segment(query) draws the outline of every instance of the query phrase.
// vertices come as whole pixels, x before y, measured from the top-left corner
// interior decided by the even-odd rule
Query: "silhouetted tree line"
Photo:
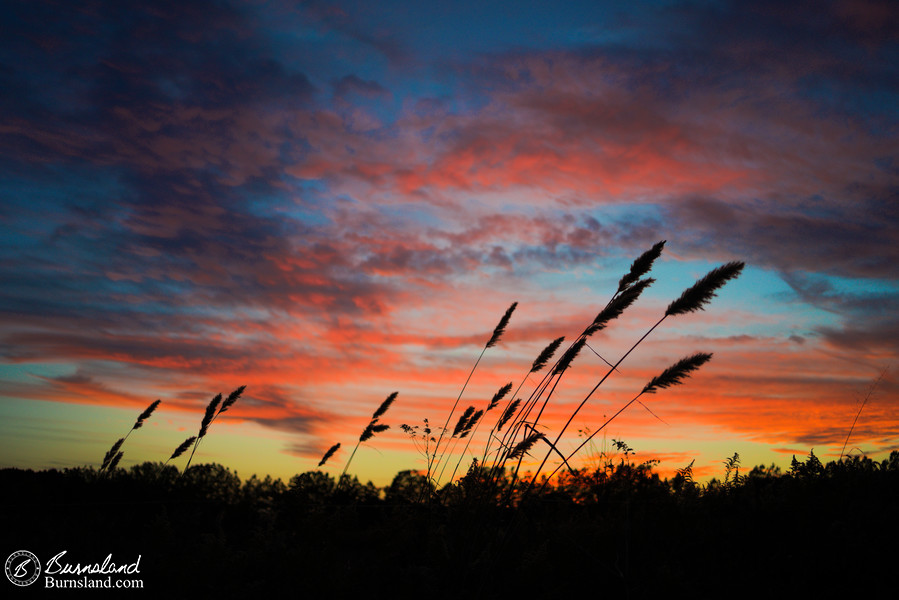
[[[666,480],[653,471],[654,461],[635,463],[626,451],[620,461],[564,474],[538,493],[522,494],[527,479],[514,485],[506,478],[479,467],[443,490],[430,489],[424,476],[403,470],[383,489],[348,476],[340,483],[321,470],[298,474],[288,481],[254,476],[242,482],[235,472],[217,464],[194,465],[182,474],[176,468],[151,462],[104,472],[91,468],[38,471],[0,469],[4,500],[0,520],[9,553],[22,547],[45,557],[66,549],[73,559],[101,560],[108,554],[130,560],[141,554],[141,573],[147,589],[178,594],[244,594],[325,589],[336,598],[362,593],[371,598],[393,598],[422,592],[432,597],[540,595],[555,597],[592,590],[638,598],[678,592],[709,598],[729,590],[728,597],[861,593],[890,582],[896,557],[891,549],[899,531],[899,451],[880,462],[861,456],[824,464],[812,453],[783,472],[774,466],[740,470],[738,455],[725,462],[724,477],[702,484],[693,480],[691,465]]]

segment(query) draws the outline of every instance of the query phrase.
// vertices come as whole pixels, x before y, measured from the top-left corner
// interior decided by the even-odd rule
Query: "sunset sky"
[[[122,466],[164,459],[197,428],[211,396],[247,384],[245,396],[212,427],[193,461],[222,463],[240,473],[282,477],[313,469],[329,445],[344,445],[325,470],[338,474],[375,408],[394,390],[400,395],[382,421],[392,426],[359,449],[350,471],[384,485],[398,470],[423,468],[424,459],[398,425],[442,424],[491,332],[512,301],[519,304],[500,343],[486,352],[459,404],[482,408],[503,383],[519,384],[542,347],[560,335],[572,342],[608,301],[633,259],[662,239],[668,241],[651,274],[657,281],[632,308],[589,342],[602,357],[615,361],[663,314],[668,303],[712,267],[737,259],[748,265],[703,312],[667,319],[597,392],[560,443],[570,451],[580,442],[577,429],[595,429],[664,368],[692,352],[713,352],[714,358],[681,386],[643,397],[595,439],[594,455],[621,438],[666,475],[694,460],[697,477],[723,476],[723,461],[738,452],[745,468],[815,454],[824,460],[836,459],[865,397],[883,372],[856,423],[846,450],[880,459],[899,446],[899,12],[891,0],[816,2],[335,2],[153,0],[138,2],[12,0],[0,10],[0,467],[49,468],[95,465],[155,398],[162,406],[125,444]],[[584,352],[563,380],[543,422],[550,437],[607,370],[595,353]],[[471,445],[481,453],[486,428]]]

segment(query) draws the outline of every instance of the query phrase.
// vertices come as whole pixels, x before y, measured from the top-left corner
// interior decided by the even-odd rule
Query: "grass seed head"
[[[655,260],[660,256],[666,241],[664,240],[657,243],[650,249],[645,252],[632,263],[629,273],[622,277],[619,283],[618,292],[622,292],[641,277],[649,272]]]
[[[557,375],[560,374],[566,370],[582,349],[586,343],[586,337],[582,336],[565,351],[555,367],[553,373]]]
[[[466,437],[472,430],[474,426],[480,419],[483,416],[484,412],[483,410],[479,410],[472,414],[465,424],[460,434],[460,439]]]
[[[205,436],[212,421],[216,413],[217,408],[222,399],[222,394],[217,394],[210,402],[206,409],[201,425],[200,431],[198,437],[201,438]]]
[[[320,467],[324,465],[336,452],[340,448],[341,444],[340,443],[336,443],[328,449],[321,459],[317,466]]]
[[[742,261],[733,261],[714,269],[700,279],[692,286],[683,292],[680,297],[669,305],[665,313],[666,316],[685,314],[700,310],[704,310],[704,306],[709,303],[716,294],[717,290],[730,280],[738,277],[745,265]]]
[[[372,438],[376,434],[385,431],[389,429],[389,425],[385,424],[381,424],[377,423],[373,420],[368,425],[360,436],[359,441],[361,443],[367,441]]]
[[[497,343],[504,332],[512,313],[517,306],[517,302],[513,302],[511,306],[507,310],[494,330],[492,335],[485,348],[491,348]]]
[[[157,399],[145,410],[140,414],[132,429],[137,429],[142,427],[144,421],[149,418],[162,401]]]
[[[198,436],[191,436],[179,445],[175,450],[168,460],[170,461],[175,459],[182,455],[196,440]]]
[[[469,406],[460,417],[454,429],[451,437],[457,437],[466,427],[468,421],[474,413],[475,409],[474,406]]]
[[[117,440],[106,454],[103,461],[100,470],[104,470],[109,468],[124,442],[124,438],[119,438],[121,439]]]
[[[498,422],[497,427],[497,431],[501,431],[503,426],[508,422],[515,413],[517,409],[521,402],[520,397],[511,402],[504,411],[501,417]]]
[[[522,457],[529,452],[535,443],[544,437],[544,434],[535,432],[526,437],[523,441],[516,445],[509,456],[510,459],[515,460]]]
[[[712,358],[712,354],[706,353],[697,353],[691,356],[683,358],[657,376],[652,378],[643,389],[641,393],[655,393],[656,390],[668,388],[679,384],[693,372]]]
[[[246,385],[242,385],[230,393],[228,397],[222,402],[221,407],[218,411],[218,415],[224,412],[233,405],[242,394],[246,388]]]
[[[559,337],[548,344],[533,362],[530,373],[535,373],[541,370],[551,358],[564,340],[564,337]]]
[[[392,393],[385,399],[374,413],[372,419],[377,419],[386,413],[390,406],[394,401],[398,395],[397,391]]]
[[[589,327],[584,332],[583,336],[590,336],[606,327],[608,323],[618,317],[632,304],[637,300],[644,290],[656,281],[650,277],[639,281],[630,286],[622,292],[616,295],[613,299],[597,316]]]
[[[107,471],[112,471],[116,469],[119,463],[123,456],[123,451],[118,451],[109,463]]]
[[[511,390],[512,386],[512,382],[509,382],[498,390],[491,400],[486,410],[489,411],[496,407],[503,397]]]

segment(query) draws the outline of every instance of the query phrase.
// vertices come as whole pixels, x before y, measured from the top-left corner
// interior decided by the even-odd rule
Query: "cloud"
[[[333,84],[335,97],[342,98],[350,94],[355,94],[367,98],[378,98],[388,95],[388,91],[377,82],[372,80],[364,80],[353,74],[342,77]]]
[[[613,266],[667,237],[671,269],[687,269],[690,261],[745,260],[760,272],[779,273],[790,293],[743,288],[770,330],[739,335],[746,315],[730,313],[690,322],[701,333],[662,340],[666,349],[707,341],[738,355],[691,408],[678,395],[673,409],[692,419],[784,444],[831,443],[839,438],[842,417],[795,415],[789,403],[807,409],[852,387],[828,373],[845,370],[852,382],[899,353],[895,281],[899,224],[897,207],[895,19],[883,2],[805,4],[762,3],[619,8],[573,32],[551,22],[540,40],[481,44],[453,37],[435,20],[432,31],[449,51],[437,59],[421,35],[403,28],[404,16],[370,19],[370,7],[316,3],[221,4],[164,2],[106,6],[30,2],[5,11],[0,23],[0,167],[4,240],[0,241],[0,355],[6,364],[64,363],[75,374],[3,384],[15,397],[145,405],[147,392],[166,393],[184,411],[200,408],[223,374],[251,387],[234,416],[302,439],[293,450],[320,453],[320,437],[354,418],[370,387],[410,389],[421,396],[413,411],[438,411],[470,369],[468,348],[479,348],[509,301],[522,300],[521,315],[496,353],[485,358],[483,387],[491,393],[554,336],[579,332],[596,311],[594,287]],[[599,364],[584,360],[571,383],[585,384]],[[640,363],[629,376],[654,376],[659,365]],[[893,435],[895,416],[885,409],[881,434]],[[549,408],[549,421],[560,421],[564,408]],[[140,393],[122,385],[130,377],[142,386]]]
[[[899,302],[899,292],[891,285],[885,287],[884,291],[846,288],[837,289],[829,279],[794,272],[783,274],[784,279],[800,299],[808,304],[834,313],[842,317],[842,322],[838,326],[826,325],[817,327],[816,331],[825,341],[838,350],[860,351],[870,357],[881,356],[895,356],[899,348],[897,344],[899,329],[899,319],[889,308]]]
[[[664,210],[674,229],[681,232],[677,244],[691,252],[740,257],[753,264],[788,272],[800,270],[852,277],[891,278],[892,266],[899,257],[895,249],[899,241],[894,223],[899,224],[899,215],[890,202],[871,199],[845,205],[827,202],[823,199],[813,200],[805,206],[785,206],[772,200],[767,202],[739,203],[706,197],[690,197],[679,200],[673,198]]]
[[[13,160],[29,159],[36,162],[90,160],[96,164],[125,166],[151,172],[216,167],[224,181],[239,182],[279,163],[277,146],[285,140],[284,111],[297,109],[310,99],[313,88],[304,73],[288,70],[253,32],[253,16],[219,3],[196,3],[156,2],[81,10],[74,6],[58,7],[49,23],[41,3],[32,3],[20,10],[16,31],[8,31],[8,50],[29,56],[30,62],[7,60],[11,80],[21,83],[12,115],[3,131],[0,153]],[[30,32],[37,31],[54,40],[35,47]]]

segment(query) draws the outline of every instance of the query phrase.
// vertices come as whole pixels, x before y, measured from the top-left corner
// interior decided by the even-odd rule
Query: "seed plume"
[[[220,414],[224,412],[233,405],[242,394],[246,388],[246,385],[242,385],[229,394],[222,404],[217,414]]]
[[[118,451],[109,463],[108,468],[107,466],[107,471],[112,471],[116,469],[119,463],[123,456],[123,451]]]
[[[182,455],[196,440],[196,436],[191,436],[179,445],[172,454],[168,460],[170,461],[175,459]]]
[[[558,362],[553,371],[554,374],[559,374],[565,371],[584,346],[586,342],[586,337],[582,336],[572,344],[572,346],[567,349]]]
[[[497,431],[501,431],[503,426],[506,424],[515,413],[517,409],[521,402],[520,397],[511,402],[504,411],[501,417],[498,422],[497,427]]]
[[[641,393],[655,393],[656,390],[668,388],[679,384],[693,372],[712,358],[712,354],[706,353],[697,353],[693,355],[682,359],[670,367],[666,369],[659,375],[651,379],[643,389]]]
[[[511,306],[507,310],[494,330],[490,340],[486,343],[486,348],[491,348],[497,343],[504,332],[512,313],[517,306],[517,302],[513,302]]]
[[[125,438],[121,438],[117,440],[106,454],[100,468],[100,471],[110,469],[112,462],[119,451],[125,440]]]
[[[321,459],[317,466],[321,467],[334,455],[341,445],[340,443],[336,443],[328,449]]]
[[[535,443],[544,437],[544,434],[540,433],[532,433],[521,442],[517,444],[510,454],[509,459],[514,460],[522,457],[527,453],[528,453]]]
[[[743,261],[733,261],[714,269],[700,279],[692,286],[683,292],[680,297],[668,306],[665,315],[670,316],[684,314],[704,309],[704,305],[708,304],[716,294],[717,290],[730,280],[736,278],[741,272],[745,265]]]
[[[651,285],[656,280],[648,278],[638,281],[616,296],[597,316],[589,327],[584,332],[584,336],[590,336],[606,327],[608,323],[621,315],[623,311],[636,301],[645,289]]]
[[[149,418],[162,401],[158,399],[151,403],[145,411],[140,414],[132,429],[137,429],[142,427],[144,421]]]
[[[217,408],[222,399],[222,395],[220,392],[212,399],[206,409],[202,422],[198,438],[201,438],[205,436],[212,421],[216,413]]]
[[[486,410],[489,411],[496,407],[501,400],[511,390],[512,386],[512,382],[509,382],[498,390],[491,400]]]
[[[564,337],[559,337],[548,344],[538,356],[533,363],[529,373],[535,373],[541,370],[551,358],[564,340]]]
[[[374,421],[371,421],[360,436],[359,442],[365,442],[373,437],[377,433],[385,431],[389,429],[389,425],[385,424],[379,424]]]
[[[395,391],[388,396],[382,403],[374,413],[372,419],[377,419],[386,413],[390,406],[394,401],[398,395],[398,392]]]
[[[629,273],[623,276],[619,282],[618,292],[622,292],[641,277],[649,272],[655,260],[660,256],[666,241],[664,240],[657,243],[650,249],[645,252],[632,263]]]
[[[469,420],[474,413],[475,407],[470,405],[463,413],[460,417],[453,431],[452,437],[457,437],[465,428]]]
[[[485,411],[481,410],[476,411],[478,412],[473,413],[470,417],[466,422],[459,435],[460,439],[464,438],[471,432],[473,428],[483,415]]]

